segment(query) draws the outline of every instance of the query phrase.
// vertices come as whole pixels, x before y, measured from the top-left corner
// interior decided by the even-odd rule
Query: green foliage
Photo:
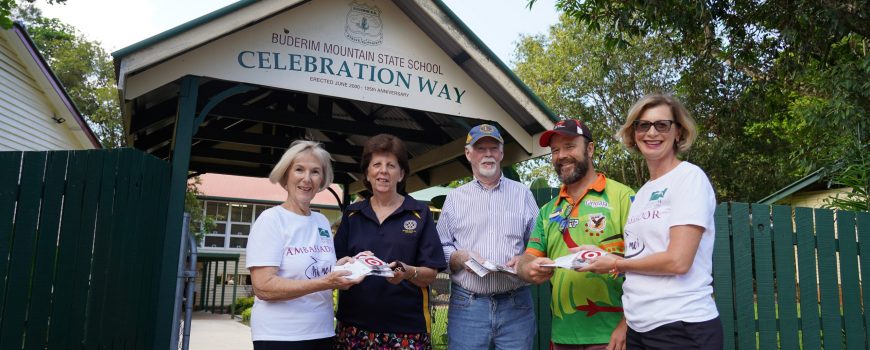
[[[868,155],[870,148],[866,143],[856,147],[850,157],[840,165],[844,168],[833,172],[832,183],[841,186],[852,189],[848,193],[836,195],[826,200],[826,207],[850,211],[870,211],[870,155]]]
[[[244,298],[237,298],[235,303],[234,306],[234,310],[238,311],[252,308],[254,303],[254,297],[246,297]]]
[[[197,197],[202,194],[198,187],[202,183],[198,177],[188,180],[187,189],[185,196],[185,212],[190,215],[189,232],[193,233],[196,239],[197,244],[201,243],[206,233],[216,229],[215,218],[209,215],[204,215],[203,204]]]
[[[527,184],[531,187],[537,183],[539,186],[542,185],[546,187],[558,187],[560,184],[559,180],[551,164],[551,157],[549,155],[527,160],[516,165],[520,178],[520,182]]]
[[[14,8],[15,2],[14,0],[0,0],[0,28],[4,29],[8,29],[12,27],[12,21],[10,17],[11,15],[11,9]]]
[[[250,322],[251,318],[252,308],[248,308],[241,312],[242,321],[246,323],[246,324]]]
[[[645,1],[559,0],[557,6],[565,16],[547,37],[529,38],[520,44],[518,72],[558,112],[592,121],[593,134],[602,135],[613,130],[596,108],[613,106],[611,115],[624,115],[633,101],[631,93],[671,92],[686,104],[698,123],[700,134],[693,149],[683,157],[705,168],[721,200],[754,201],[820,167],[844,170],[862,168],[845,165],[853,160],[854,149],[868,145],[867,127],[870,122],[870,60],[867,49],[870,30],[870,7],[867,0],[834,3],[774,1],[689,1],[649,2]],[[628,153],[620,154],[609,142],[597,141],[598,167],[610,176],[635,188],[645,175],[639,158]],[[610,99],[594,99],[584,84],[595,87]],[[634,75],[651,78],[632,80],[619,74],[627,68]],[[593,60],[577,60],[597,51],[606,52],[610,57],[593,56]],[[648,61],[631,64],[638,53]],[[523,63],[538,67],[523,74]],[[583,112],[567,112],[559,103]],[[608,67],[599,74],[593,73],[597,67]],[[544,77],[545,83],[535,81],[534,75]],[[548,55],[553,56],[553,64],[547,64]],[[643,81],[659,83],[660,89]]]
[[[4,29],[8,29],[12,27],[12,11],[17,7],[19,2],[15,0],[0,0],[0,28]],[[46,2],[49,4],[65,4],[66,0],[47,0]],[[24,0],[26,3],[31,4],[37,0]]]
[[[333,304],[333,312],[335,313],[337,312],[338,304],[338,297],[339,291],[336,289],[335,288],[332,292]]]
[[[566,118],[580,119],[591,128],[596,144],[595,157],[596,169],[621,182],[628,184],[642,183],[645,178],[645,167],[640,159],[630,154],[612,137],[623,123],[627,111],[632,103],[647,93],[673,91],[679,77],[676,73],[684,69],[684,63],[670,51],[664,34],[634,41],[633,45],[618,51],[611,50],[607,46],[605,37],[592,31],[573,18],[563,15],[559,23],[553,26],[547,36],[524,37],[518,45],[516,59],[516,73],[556,112]],[[556,180],[548,160],[537,160],[531,165],[520,166],[527,171],[532,168],[531,178],[543,177]]]
[[[690,68],[682,57],[675,54],[668,43],[669,35],[661,34],[635,40],[632,45],[620,50],[608,50],[605,37],[588,29],[572,18],[563,15],[559,24],[552,27],[548,36],[524,37],[517,50],[516,73],[557,112],[568,118],[582,119],[592,129],[596,147],[594,159],[597,171],[603,172],[609,177],[635,188],[639,187],[647,178],[647,169],[642,159],[636,154],[629,152],[613,137],[625,120],[625,113],[636,100],[650,92],[673,92],[679,90],[685,78],[679,73]],[[523,182],[528,183],[537,178],[546,178],[550,186],[557,187],[559,182],[552,170],[549,156],[524,162],[518,166]]]
[[[464,178],[463,178],[452,181],[446,185],[444,186],[447,187],[452,188],[456,188],[460,186],[473,180],[473,176],[469,176]]]
[[[25,23],[28,33],[71,98],[79,111],[85,118],[100,140],[104,148],[123,147],[126,143],[124,136],[122,119],[114,73],[114,67],[110,55],[101,47],[99,42],[87,40],[77,29],[54,18],[45,18],[39,9],[31,5],[16,9],[16,16]]]
[[[538,178],[534,180],[533,180],[529,186],[530,189],[545,189],[553,187],[555,187],[550,185],[546,178]]]

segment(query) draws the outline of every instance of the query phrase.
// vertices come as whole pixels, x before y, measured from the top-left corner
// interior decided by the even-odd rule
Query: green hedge
[[[242,321],[248,323],[249,323],[251,318],[252,308],[247,308],[241,313]]]
[[[239,312],[243,310],[248,309],[252,307],[254,303],[254,297],[248,297],[246,298],[237,298],[235,303],[234,306],[235,306],[234,311]]]

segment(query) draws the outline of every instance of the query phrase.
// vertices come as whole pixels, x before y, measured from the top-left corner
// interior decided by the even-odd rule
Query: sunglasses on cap
[[[644,120],[637,120],[632,123],[635,132],[640,133],[647,133],[651,126],[654,126],[657,132],[662,133],[669,132],[672,125],[675,124],[680,125],[673,120],[658,120],[653,122]]]

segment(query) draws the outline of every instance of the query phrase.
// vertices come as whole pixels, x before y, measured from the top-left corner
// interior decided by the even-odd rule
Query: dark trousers
[[[253,341],[254,350],[315,350],[334,349],[334,337],[327,338],[301,341]]]
[[[647,332],[636,332],[629,327],[627,333],[626,348],[630,350],[639,349],[690,349],[719,350],[723,349],[723,332],[720,318],[716,318],[708,321],[694,323],[678,321],[660,326]]]

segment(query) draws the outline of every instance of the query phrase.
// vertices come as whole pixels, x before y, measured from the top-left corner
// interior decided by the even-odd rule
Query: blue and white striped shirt
[[[530,190],[521,183],[502,177],[493,189],[487,189],[476,179],[457,188],[448,194],[437,224],[437,228],[448,265],[452,254],[458,250],[476,252],[486,259],[497,264],[505,264],[512,258],[523,253],[534,226],[539,210]],[[451,279],[461,287],[475,293],[500,293],[518,288],[527,284],[515,276],[504,273],[491,273],[481,277],[464,270],[452,271]]]

